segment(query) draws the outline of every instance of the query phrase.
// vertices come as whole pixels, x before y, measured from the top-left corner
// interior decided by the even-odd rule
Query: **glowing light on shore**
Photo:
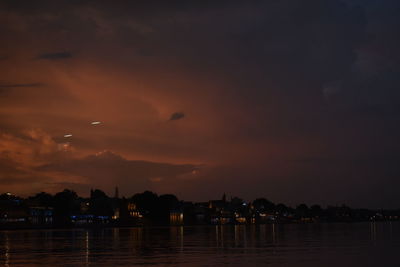
[[[65,134],[64,137],[67,138],[72,137],[72,134]]]
[[[90,123],[93,125],[98,125],[102,123],[99,121],[94,121]]]

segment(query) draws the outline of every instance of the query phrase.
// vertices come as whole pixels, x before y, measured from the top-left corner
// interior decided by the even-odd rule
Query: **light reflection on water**
[[[398,266],[397,254],[400,250],[400,223],[387,223],[315,224],[269,225],[249,225],[179,227],[138,228],[74,229],[68,230],[36,230],[0,231],[1,263],[7,266],[112,266],[152,265],[161,266],[217,266],[221,265],[240,266]]]

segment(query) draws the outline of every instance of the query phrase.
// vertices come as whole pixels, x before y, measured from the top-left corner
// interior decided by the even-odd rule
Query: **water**
[[[385,222],[379,223],[320,224],[262,225],[201,226],[191,227],[83,229],[0,231],[1,263],[8,266],[143,266],[276,266],[400,266],[400,222]]]

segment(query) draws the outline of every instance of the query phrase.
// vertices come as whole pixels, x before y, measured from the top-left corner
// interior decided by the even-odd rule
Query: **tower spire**
[[[118,187],[115,187],[115,196],[114,197],[118,199],[119,197],[119,191]]]

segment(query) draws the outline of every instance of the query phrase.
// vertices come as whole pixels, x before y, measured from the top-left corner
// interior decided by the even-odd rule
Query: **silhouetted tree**
[[[276,205],[275,209],[279,214],[283,215],[287,213],[289,213],[290,209],[285,205],[281,203],[280,203]]]
[[[90,197],[91,199],[95,199],[108,198],[108,197],[105,192],[101,191],[103,190],[96,189],[95,190],[91,190],[91,194]]]
[[[4,193],[0,195],[0,200],[5,201],[11,200],[12,201],[22,201],[23,199],[17,196],[13,195],[9,193]]]
[[[64,191],[57,193],[54,197],[54,220],[56,225],[62,226],[66,226],[71,224],[71,220],[70,216],[73,215],[78,214],[80,210],[80,205],[77,194],[73,190],[65,189]]]
[[[113,214],[112,199],[111,199],[102,191],[98,189],[96,189],[91,191],[91,194],[89,202],[89,208],[88,212],[96,216],[112,216]]]
[[[42,193],[39,193],[34,196],[29,197],[28,200],[30,202],[34,204],[39,206],[52,207],[53,205],[54,199],[52,195],[45,192],[40,192]]]
[[[300,218],[309,217],[310,215],[309,209],[307,205],[305,204],[301,204],[296,207],[296,216]]]
[[[323,211],[320,205],[312,205],[310,209],[311,215],[314,217],[321,217],[323,215]]]
[[[154,223],[159,223],[160,218],[161,214],[161,209],[160,202],[158,196],[154,193],[150,191],[146,191],[144,192],[139,194],[135,194],[132,198],[132,200],[136,205],[137,208],[144,217]]]
[[[274,212],[275,210],[275,204],[272,202],[264,198],[257,198],[257,199],[253,201],[253,205],[256,210],[263,212]]]

